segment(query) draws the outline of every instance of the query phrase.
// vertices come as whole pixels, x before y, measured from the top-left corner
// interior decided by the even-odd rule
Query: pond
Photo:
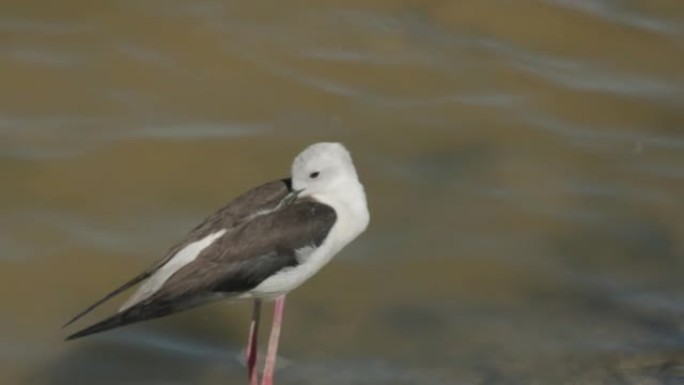
[[[115,311],[121,298],[67,331],[59,327],[78,311],[150,265],[204,217],[251,186],[288,175],[292,158],[311,142],[335,140],[348,145],[368,195],[372,221],[366,233],[339,254],[333,262],[288,297],[276,383],[285,384],[681,384],[684,377],[684,2],[673,0],[529,0],[262,2],[120,0],[43,2],[10,0],[0,5],[0,300],[3,305],[0,333],[0,382],[4,384],[88,385],[97,384],[246,384],[245,369],[241,362],[251,309],[248,303],[221,303],[68,343],[64,336]]]

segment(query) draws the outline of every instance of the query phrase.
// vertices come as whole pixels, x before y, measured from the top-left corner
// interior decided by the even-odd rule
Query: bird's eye
[[[311,179],[314,179],[318,177],[320,173],[318,172],[311,172],[313,173],[309,173],[311,174],[309,175]]]

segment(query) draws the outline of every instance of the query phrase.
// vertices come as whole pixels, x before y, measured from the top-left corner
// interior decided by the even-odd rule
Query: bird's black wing
[[[189,232],[186,237],[169,249],[165,256],[143,272],[128,281],[79,313],[62,326],[66,327],[76,321],[103,303],[142,281],[148,278],[171,259],[182,248],[191,243],[203,238],[217,229],[224,228],[228,229],[234,227],[243,221],[256,211],[274,209],[290,191],[291,193],[291,179],[284,179],[269,182],[254,188],[244,193],[208,217],[201,223]]]
[[[307,198],[303,198],[276,210],[253,217],[230,229],[212,244],[203,250],[197,258],[177,271],[151,296],[90,327],[71,335],[67,339],[77,338],[136,322],[168,315],[211,301],[246,292],[257,286],[267,278],[286,268],[297,266],[300,262],[298,251],[306,247],[318,247],[324,240],[337,219],[335,211],[332,207]]]

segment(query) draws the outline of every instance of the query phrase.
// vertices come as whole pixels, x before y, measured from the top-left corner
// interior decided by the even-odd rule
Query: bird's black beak
[[[293,190],[288,193],[283,199],[280,204],[288,205],[294,202],[302,191],[304,191],[304,189],[300,189],[298,190]]]
[[[294,200],[304,191],[304,189],[300,189],[298,190],[293,190],[288,194],[287,199]]]

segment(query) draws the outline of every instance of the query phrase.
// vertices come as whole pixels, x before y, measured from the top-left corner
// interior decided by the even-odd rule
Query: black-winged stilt
[[[68,340],[78,338],[136,322],[164,316],[220,299],[254,299],[254,306],[246,352],[246,359],[250,384],[255,385],[259,382],[256,369],[258,329],[262,299],[275,299],[274,314],[262,381],[263,385],[272,385],[285,299],[286,294],[300,285],[330,261],[332,257],[364,231],[369,223],[369,216],[364,189],[359,180],[349,152],[340,143],[318,143],[310,146],[297,156],[292,165],[290,178],[266,183],[245,193],[207,218],[171,249],[162,260],[81,312],[65,325],[69,325],[102,303],[138,283],[143,283],[114,315],[69,336]]]

